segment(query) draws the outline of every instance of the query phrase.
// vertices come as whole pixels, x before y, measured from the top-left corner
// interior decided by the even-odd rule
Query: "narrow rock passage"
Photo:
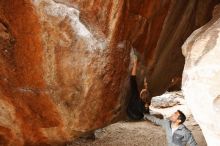
[[[75,141],[68,145],[66,146],[165,146],[167,145],[166,141],[166,137],[165,133],[161,127],[153,125],[152,123],[147,121],[133,122],[126,122],[122,121],[111,125],[103,129],[97,130],[95,134],[97,139],[93,141],[91,140],[79,139]],[[199,146],[207,146],[201,130],[200,128],[193,118],[190,112],[185,105],[176,105],[178,106],[171,107],[164,109],[158,109],[152,108],[153,111],[159,112],[165,115],[169,115],[170,114],[174,111],[178,109],[180,109],[185,112],[188,118],[185,124],[192,132]]]

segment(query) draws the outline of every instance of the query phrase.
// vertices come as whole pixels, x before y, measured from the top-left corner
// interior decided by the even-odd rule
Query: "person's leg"
[[[137,83],[136,79],[137,69],[137,64],[138,62],[136,57],[133,61],[133,64],[131,72],[130,81],[130,88],[131,94],[128,107],[127,110],[128,116],[133,120],[138,120],[142,119],[143,115],[141,111],[140,110],[140,106],[143,106],[141,105],[140,104],[140,99]]]
[[[133,64],[131,72],[131,76],[136,76],[137,72],[137,65],[138,61],[136,55],[133,60]]]
[[[133,64],[131,72],[130,80],[131,94],[133,95],[138,93],[137,81],[136,80],[137,69],[137,65],[138,61],[137,62],[137,57],[134,57],[133,63],[132,66]]]

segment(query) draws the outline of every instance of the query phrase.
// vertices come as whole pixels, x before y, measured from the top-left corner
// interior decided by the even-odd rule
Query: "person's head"
[[[170,120],[172,123],[175,123],[180,125],[181,124],[185,122],[186,118],[186,117],[182,111],[178,110],[176,112],[171,115]]]

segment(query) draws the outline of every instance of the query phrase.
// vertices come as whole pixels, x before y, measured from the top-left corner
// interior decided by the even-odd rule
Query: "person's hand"
[[[140,98],[144,92],[147,92],[147,89],[142,89],[140,93]]]
[[[149,107],[145,107],[144,115],[145,114],[150,114],[150,111]]]

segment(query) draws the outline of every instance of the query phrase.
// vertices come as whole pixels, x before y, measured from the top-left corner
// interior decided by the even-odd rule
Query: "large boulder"
[[[202,0],[178,1],[120,0],[0,0],[0,145],[28,145],[49,145],[62,144],[79,136],[84,133],[89,133],[95,129],[105,126],[118,120],[125,106],[128,88],[129,66],[129,58],[130,48],[134,47],[140,55],[142,65],[146,71],[149,82],[149,89],[152,96],[160,94],[167,90],[169,84],[173,78],[181,78],[184,62],[180,47],[193,30],[205,24],[210,18],[211,10],[218,0]]]
[[[219,115],[220,109],[220,4],[214,9],[213,19],[208,23],[202,27],[197,30],[190,36],[182,47],[183,53],[186,59],[186,62],[183,74],[183,78],[182,87],[187,103],[191,110],[194,117],[199,124],[202,130],[208,145],[212,146],[216,146],[220,145],[220,113]]]
[[[82,134],[104,126],[109,124],[119,116],[124,105],[125,97],[127,89],[129,57],[130,50],[127,48],[125,43],[118,34],[118,22],[120,16],[116,12],[120,11],[122,5],[118,4],[114,11],[114,18],[109,19],[111,22],[106,30],[110,32],[106,34],[98,31],[94,32],[79,19],[80,10],[61,3],[57,3],[52,0],[39,0],[35,1],[21,0],[16,1],[12,0],[3,1],[0,1],[1,10],[0,33],[0,119],[0,145],[20,146],[21,145],[49,145],[62,144],[75,138]],[[115,3],[111,3],[115,7]]]

